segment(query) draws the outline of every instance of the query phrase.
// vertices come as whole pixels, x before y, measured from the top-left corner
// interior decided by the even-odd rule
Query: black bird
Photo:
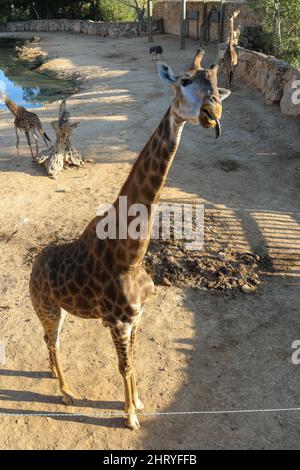
[[[152,53],[152,59],[157,60],[157,56],[159,53],[160,57],[163,52],[163,50],[161,46],[159,45],[155,46],[151,46],[149,52],[151,55]]]

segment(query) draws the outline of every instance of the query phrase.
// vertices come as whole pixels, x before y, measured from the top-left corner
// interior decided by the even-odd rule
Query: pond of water
[[[18,58],[14,47],[2,44],[0,43],[0,90],[5,92],[9,97],[19,105],[30,108],[41,107],[47,101],[52,101],[65,98],[71,94],[67,91],[74,88],[75,82],[70,80],[63,80],[45,76],[36,72],[31,69],[35,66],[28,61]],[[0,109],[7,109],[4,104],[0,102]]]

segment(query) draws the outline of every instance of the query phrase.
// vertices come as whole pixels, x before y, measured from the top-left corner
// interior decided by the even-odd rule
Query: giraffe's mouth
[[[201,125],[205,128],[214,128],[215,130],[215,135],[218,139],[221,135],[221,127],[220,120],[209,110],[205,107],[202,107],[201,110],[199,120]]]

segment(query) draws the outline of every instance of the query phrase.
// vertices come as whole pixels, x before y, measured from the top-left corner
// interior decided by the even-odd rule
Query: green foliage
[[[136,15],[134,10],[128,6],[121,3],[117,0],[101,0],[100,5],[101,17],[103,21],[136,21]]]
[[[132,21],[136,19],[136,13],[133,8],[117,0],[93,0],[89,1],[59,0],[34,0],[30,1],[26,0],[0,0],[0,21],[9,21],[31,19],[44,19],[59,18],[82,19],[87,19],[109,21]]]
[[[249,0],[250,6],[260,14],[264,18],[263,23],[263,39],[267,39],[260,46],[263,51],[268,54],[273,54],[282,59],[285,60],[298,67],[300,66],[300,0]],[[278,29],[278,22],[280,26],[281,35]]]

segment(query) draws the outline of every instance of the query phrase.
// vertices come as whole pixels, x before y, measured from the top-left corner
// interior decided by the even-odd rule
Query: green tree
[[[290,62],[296,66],[300,66],[300,0],[249,0],[249,4],[264,17],[263,26],[265,33],[270,37],[269,45],[270,51],[266,49],[266,52],[274,54],[276,57],[281,58]]]
[[[100,4],[101,18],[104,21],[132,21],[136,20],[136,16],[134,11],[126,5],[122,4],[119,0],[100,0]]]
[[[9,21],[25,19],[39,19],[62,18],[81,19],[104,20],[108,21],[129,20],[135,19],[134,11],[126,5],[123,5],[116,0],[92,0],[88,1],[76,0],[14,0],[0,0],[0,21]]]
[[[120,3],[126,6],[134,11],[139,22],[143,22],[145,18],[146,8],[147,1],[145,0],[116,0]]]

